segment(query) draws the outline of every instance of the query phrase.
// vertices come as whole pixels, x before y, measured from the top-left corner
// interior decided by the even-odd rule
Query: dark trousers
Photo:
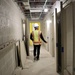
[[[42,45],[34,45],[34,58],[36,55],[37,59],[39,59],[40,51],[40,46]]]

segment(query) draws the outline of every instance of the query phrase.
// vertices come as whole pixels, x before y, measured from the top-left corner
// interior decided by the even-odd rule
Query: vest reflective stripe
[[[40,31],[36,30],[34,32],[33,30],[33,34],[34,42],[32,42],[36,45],[37,45],[41,44],[40,35]]]

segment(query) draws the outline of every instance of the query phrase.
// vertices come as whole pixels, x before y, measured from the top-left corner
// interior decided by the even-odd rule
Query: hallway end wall
[[[32,29],[30,31],[30,23],[38,23],[40,26],[40,30],[42,30],[41,25],[42,27],[42,20],[35,20],[37,21],[33,20],[29,20],[28,23],[28,31],[29,35],[28,33],[29,39],[29,46],[30,44],[30,32]],[[31,25],[31,27],[32,27],[32,26]]]

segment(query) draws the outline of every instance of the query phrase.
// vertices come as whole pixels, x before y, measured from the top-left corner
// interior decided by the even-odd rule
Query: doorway
[[[57,50],[57,72],[60,73],[61,71],[61,23],[60,19],[61,19],[60,13],[57,13],[57,28],[56,26],[57,30],[57,44],[56,42]]]
[[[52,56],[55,57],[55,53],[54,46],[54,15],[52,13],[52,36],[51,40],[52,44]]]

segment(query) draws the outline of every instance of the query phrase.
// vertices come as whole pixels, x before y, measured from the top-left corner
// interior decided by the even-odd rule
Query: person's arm
[[[30,37],[30,38],[33,42],[33,37],[31,32]]]
[[[47,40],[46,42],[41,32],[40,36],[42,40],[46,43],[47,43]]]

